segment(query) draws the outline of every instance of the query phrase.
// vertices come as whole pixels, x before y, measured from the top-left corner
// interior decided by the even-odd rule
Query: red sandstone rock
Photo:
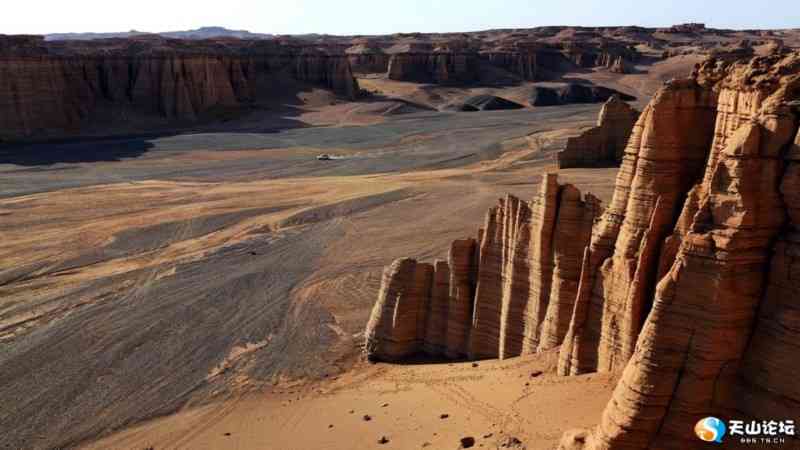
[[[406,258],[397,260],[384,271],[379,299],[374,308],[367,326],[365,346],[367,356],[372,360],[398,360],[422,351],[425,333],[433,279],[433,267],[429,264],[418,264],[415,260]]]
[[[575,316],[560,356],[559,373],[566,374],[618,370],[626,363],[625,352],[632,347],[631,336],[636,336],[646,313],[646,307],[629,304],[641,298],[631,290],[639,261],[653,256],[640,252],[652,250],[651,246],[643,245],[644,238],[661,242],[671,230],[672,222],[686,193],[700,175],[712,137],[715,99],[711,92],[707,92],[693,81],[681,81],[669,84],[657,94],[641,115],[630,138],[618,176],[612,201],[594,230],[588,256],[588,264],[583,267],[585,282],[581,283],[576,301]],[[654,278],[655,274],[641,273],[648,279]],[[648,231],[652,224],[658,228]],[[652,289],[640,286],[636,289]]]
[[[797,382],[800,328],[800,214],[800,53],[771,55],[737,63],[710,59],[689,79],[670,82],[658,93],[642,114],[629,141],[611,205],[592,228],[598,202],[569,186],[559,187],[553,177],[545,177],[540,195],[529,204],[509,196],[489,212],[480,240],[479,277],[468,345],[471,357],[507,356],[556,347],[563,337],[558,370],[565,375],[596,371],[621,371],[621,379],[595,430],[565,434],[561,449],[692,449],[703,444],[690,433],[695,423],[705,416],[769,418],[780,417],[800,420],[800,393]]]
[[[434,264],[434,272],[433,283],[430,293],[430,301],[428,309],[427,320],[424,337],[423,350],[427,353],[433,355],[444,355],[447,345],[446,345],[448,313],[450,298],[450,270],[447,262],[443,261],[436,261]]]
[[[456,84],[474,82],[478,77],[478,58],[476,53],[429,52],[431,53],[397,53],[392,55],[388,64],[388,78],[393,80],[427,82],[433,82],[439,84]]]
[[[484,228],[484,232],[480,247],[479,267],[469,348],[469,356],[473,359],[497,357],[501,350],[506,352],[506,332],[516,333],[518,339],[508,345],[516,347],[517,355],[521,346],[521,323],[511,331],[508,323],[511,308],[516,310],[517,314],[521,313],[519,303],[509,303],[512,296],[512,292],[516,291],[515,299],[524,302],[527,291],[527,279],[528,275],[526,254],[529,240],[529,232],[530,209],[527,204],[512,196],[508,196],[488,212]],[[519,314],[515,318],[519,322]]]
[[[706,147],[707,162],[703,174],[688,194],[671,236],[665,242],[657,265],[652,256],[640,262],[663,274],[651,294],[642,291],[642,299],[652,298],[652,306],[613,397],[602,416],[600,425],[580,442],[565,435],[561,448],[614,449],[697,449],[703,444],[687,431],[704,416],[770,418],[776,415],[797,420],[800,398],[796,383],[798,346],[797,300],[800,286],[794,264],[797,257],[797,217],[799,174],[797,170],[798,116],[791,106],[800,98],[800,54],[771,56],[733,64],[711,60],[699,68],[693,81],[714,100],[697,106],[701,109],[712,108],[716,116],[713,142]],[[699,130],[674,129],[671,134],[661,134],[658,141],[674,141]],[[657,189],[657,184],[633,185],[629,197],[640,197]],[[572,356],[560,362],[580,367],[582,354],[565,346]],[[656,142],[638,152],[658,158],[661,152]],[[653,123],[675,121],[670,115],[655,114],[647,120]],[[646,250],[652,233],[646,232],[638,254],[656,252]],[[652,217],[658,217],[664,197],[660,196]],[[657,113],[666,111],[657,105],[660,95],[653,102]],[[613,293],[604,299],[604,306],[617,297]],[[627,355],[609,348],[605,354]],[[573,347],[586,341],[573,339]],[[652,219],[650,229],[659,227]],[[601,350],[608,345],[600,339]]]
[[[471,324],[473,313],[473,302],[477,280],[479,249],[475,239],[463,239],[454,241],[451,245],[448,261],[450,268],[450,281],[449,286],[450,290],[446,331],[446,344],[445,355],[450,358],[459,358],[467,355]]]
[[[143,44],[135,41],[125,41],[122,47],[103,48],[105,41],[100,41],[88,50],[42,46],[34,47],[26,46],[0,51],[0,138],[49,137],[78,134],[93,124],[102,124],[106,130],[114,126],[131,127],[126,117],[138,117],[145,127],[154,121],[161,124],[193,122],[203,114],[220,109],[239,110],[247,106],[268,101],[276,95],[270,84],[279,79],[286,78],[327,87],[346,98],[355,98],[358,89],[346,57],[262,42],[243,42],[241,47],[227,48],[205,47],[198,43],[186,48],[171,43],[176,41],[155,40],[154,43]],[[115,45],[120,40],[111,40],[109,45]]]
[[[544,178],[540,193],[530,204],[509,195],[488,212],[484,228],[479,231],[480,246],[472,239],[453,241],[448,264],[438,262],[430,285],[420,287],[419,265],[413,260],[401,259],[385,270],[380,294],[366,331],[366,352],[370,359],[397,360],[418,352],[441,356],[444,335],[444,356],[451,358],[467,356],[473,359],[496,357],[506,358],[551,348],[559,344],[567,330],[580,271],[578,257],[589,242],[591,227],[599,211],[599,201],[588,194],[585,199],[572,185],[559,185],[553,173]],[[426,305],[424,313],[411,314],[421,305]],[[426,321],[412,323],[420,314],[426,317]],[[447,305],[441,299],[449,286]],[[420,292],[427,292],[428,299],[420,299]],[[404,316],[405,324],[395,322]]]
[[[558,214],[555,220],[556,225],[553,237],[554,268],[550,292],[550,297],[545,315],[540,327],[538,351],[548,350],[561,344],[568,330],[573,311],[579,283],[583,253],[589,243],[594,222],[601,212],[600,200],[590,194],[581,199],[581,192],[569,184],[561,189]]]
[[[621,163],[624,154],[624,150],[634,126],[640,113],[614,95],[603,106],[598,117],[597,126],[592,128],[573,138],[568,139],[564,150],[557,154],[558,168],[585,167],[595,167]]]

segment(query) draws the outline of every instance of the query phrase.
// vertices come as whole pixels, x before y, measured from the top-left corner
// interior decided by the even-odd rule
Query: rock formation
[[[357,85],[351,73],[348,61],[343,55],[332,55],[316,49],[286,46],[270,41],[236,41],[234,45],[203,41],[188,42],[155,38],[136,40],[102,40],[85,43],[46,42],[39,38],[0,37],[0,138],[53,137],[80,133],[93,124],[101,124],[104,128],[142,126],[152,123],[192,123],[205,113],[223,110],[239,110],[269,100],[278,94],[273,87],[276,80],[292,80],[326,87],[347,98],[353,98],[357,92]]]
[[[602,67],[618,73],[628,73],[630,70],[630,64],[638,60],[640,56],[636,49],[617,42],[613,42],[608,40],[602,40],[597,44],[586,42],[571,42],[569,41],[561,43],[562,53],[578,67],[587,68]]]
[[[631,139],[630,151],[642,134],[638,158],[647,157],[647,172],[660,174],[654,182],[636,182],[648,174],[638,170],[628,188],[615,192],[629,199],[614,251],[598,271],[586,294],[577,299],[589,303],[583,323],[574,322],[569,341],[562,349],[562,364],[578,371],[625,369],[597,428],[585,440],[584,448],[696,448],[700,443],[687,431],[704,416],[770,418],[777,415],[796,420],[800,409],[800,393],[792,373],[797,374],[797,318],[798,278],[794,271],[798,174],[796,170],[800,89],[800,54],[731,63],[706,61],[691,80],[668,84],[649,106],[643,130]],[[685,172],[685,182],[673,184],[679,202],[671,201],[661,186],[676,169],[676,157],[684,160],[677,165],[699,167]],[[635,204],[653,212],[647,232],[637,231],[630,215]],[[649,251],[653,227],[672,232],[661,240],[661,251]],[[639,267],[626,266],[617,253],[638,254]],[[634,274],[649,266],[651,282],[643,283]],[[691,118],[708,121],[704,126],[680,126]],[[659,219],[659,209],[678,206],[677,222],[675,210]],[[637,197],[658,198],[649,209]],[[656,129],[663,125],[675,127],[670,131]],[[640,164],[626,154],[627,163]],[[588,351],[574,351],[588,345]]]
[[[525,108],[524,106],[504,98],[490,95],[477,95],[469,98],[460,103],[453,103],[443,107],[444,110],[472,112],[477,111],[508,110]]]
[[[709,416],[763,420],[780,418],[800,421],[800,390],[797,383],[800,329],[800,193],[800,53],[786,53],[736,61],[708,59],[689,78],[667,82],[643,111],[627,143],[612,202],[595,222],[596,202],[589,195],[584,201],[571,186],[559,186],[551,176],[543,180],[540,195],[529,204],[509,196],[489,212],[480,240],[474,301],[467,352],[472,358],[505,357],[559,347],[558,372],[563,375],[614,371],[621,377],[596,428],[564,434],[561,449],[694,449],[704,444],[691,433],[697,420]],[[372,329],[390,320],[374,313]]]
[[[387,77],[393,80],[423,82],[430,82],[438,84],[464,84],[478,81],[478,53],[431,52],[419,53],[405,52],[393,54],[389,60]]]
[[[606,102],[610,97],[616,96],[625,101],[630,101],[635,100],[635,97],[607,88],[600,86],[585,85],[574,83],[570,83],[565,85],[553,88],[540,86],[535,86],[531,93],[529,102],[533,106],[552,106],[579,103],[591,103]]]
[[[402,51],[393,53],[389,62],[388,77],[395,80],[447,84],[471,83],[478,81],[493,82],[486,77],[484,67],[491,67],[504,70],[520,80],[536,81],[553,79],[570,70],[600,67],[619,73],[627,73],[630,69],[630,64],[640,57],[636,50],[621,44],[604,41],[599,43],[570,41],[554,43],[525,40],[516,40],[491,48],[478,49],[461,44],[455,45],[451,42],[438,45],[415,43]],[[362,59],[354,59],[351,53],[351,61],[362,65]],[[347,52],[364,52],[362,48],[354,49]]]
[[[559,185],[553,173],[544,178],[539,195],[529,203],[509,195],[488,212],[484,226],[478,233],[478,238],[453,241],[447,262],[439,261],[432,265],[406,258],[397,260],[384,271],[379,299],[372,312],[366,333],[366,355],[373,360],[397,361],[419,353],[456,358],[467,356],[473,358],[510,357],[556,346],[566,334],[580,274],[579,258],[588,243],[594,218],[599,214],[599,200],[590,195],[584,197],[572,185]]]
[[[603,106],[599,114],[597,126],[587,130],[578,136],[568,139],[564,150],[557,154],[558,168],[587,167],[595,167],[619,164],[622,160],[624,149],[634,126],[639,116],[639,112],[624,102],[620,100],[618,96],[612,96]]]
[[[390,55],[386,53],[379,43],[365,41],[367,42],[361,42],[346,49],[345,52],[347,55],[351,68],[354,73],[384,73],[388,70]]]

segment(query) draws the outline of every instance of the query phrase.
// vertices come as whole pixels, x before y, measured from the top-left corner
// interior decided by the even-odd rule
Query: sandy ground
[[[560,378],[553,375],[548,357],[452,364],[366,365],[359,358],[364,325],[377,293],[383,268],[397,257],[444,258],[451,240],[475,235],[487,209],[507,193],[530,199],[544,173],[555,170],[553,156],[569,136],[594,123],[599,104],[476,113],[443,113],[414,109],[426,96],[471,95],[402,85],[384,81],[381,87],[405,99],[306,108],[282,127],[267,122],[248,130],[203,132],[29,146],[0,154],[0,409],[0,449],[95,448],[212,448],[269,449],[422,448],[457,448],[459,439],[470,435],[486,448],[495,448],[514,435],[530,449],[551,448],[564,429],[594,424],[613,384],[603,376]],[[563,169],[558,177],[609,202],[617,169]],[[609,81],[634,89],[655,84],[632,75]],[[680,69],[665,65],[651,73],[661,79]],[[524,96],[527,85],[512,89],[507,96]],[[319,152],[335,155],[333,161],[317,161]]]
[[[403,137],[412,148],[404,153],[419,163],[419,169],[345,176],[283,177],[253,181],[179,181],[156,179],[99,184],[84,173],[76,179],[88,185],[0,199],[1,259],[6,263],[0,273],[0,394],[5,400],[1,415],[10,432],[0,438],[8,448],[45,448],[69,446],[155,416],[164,415],[213,400],[220,401],[299,379],[314,379],[348,370],[357,359],[363,328],[376,295],[382,269],[396,257],[443,258],[451,240],[475,234],[488,207],[508,191],[527,199],[536,191],[541,174],[553,168],[553,153],[576,128],[550,130],[497,142],[496,157],[456,167],[429,161],[416,142],[427,142],[427,136]],[[94,164],[138,169],[173,165],[217,163],[220,171],[228,164],[253,157],[253,151],[218,152],[202,151],[189,153],[154,152],[154,158]],[[563,171],[562,177],[609,200],[615,169]]]
[[[320,449],[341,450],[378,448],[387,449],[458,449],[462,438],[475,438],[475,448],[509,448],[549,449],[554,447],[566,429],[592,426],[611,395],[614,381],[607,373],[565,378],[550,373],[555,354],[522,357],[511,360],[437,364],[357,366],[351,371],[330,381],[279,388],[219,403],[188,409],[172,416],[155,420],[82,447],[86,449],[134,448],[211,450],[226,448],[290,450]]]

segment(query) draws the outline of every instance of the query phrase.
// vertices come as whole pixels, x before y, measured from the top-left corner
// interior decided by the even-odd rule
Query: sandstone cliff
[[[554,79],[570,70],[599,67],[620,73],[630,72],[630,64],[639,58],[637,51],[624,46],[605,43],[579,43],[575,42],[551,43],[532,41],[519,41],[504,45],[478,50],[462,46],[437,46],[416,44],[405,51],[392,54],[388,63],[388,78],[395,80],[449,84],[461,84],[481,81],[490,83],[494,81],[484,70],[486,66],[502,69],[522,80],[534,81]],[[364,67],[375,67],[367,55],[351,55],[350,60]]]
[[[646,233],[629,218],[634,211],[627,207],[613,256],[598,270],[590,293],[578,298],[588,303],[582,325],[575,321],[570,341],[562,350],[564,371],[625,369],[598,427],[586,437],[583,447],[592,449],[623,448],[696,449],[700,443],[688,432],[700,418],[711,415],[765,419],[775,416],[799,419],[800,393],[791,374],[798,374],[797,320],[798,278],[794,268],[797,225],[797,185],[798,100],[800,96],[800,54],[755,59],[731,64],[712,60],[701,66],[692,80],[668,85],[653,102],[643,129],[637,160],[625,156],[631,166],[647,154],[648,172],[662,174],[675,160],[676,152],[701,170],[684,178],[694,183],[675,183],[681,202],[665,204],[679,207],[676,221],[659,218],[666,196],[657,189],[667,178],[660,174],[655,182],[636,182],[647,174],[638,170],[628,188],[616,192],[652,215]],[[705,117],[711,114],[716,126],[675,127],[670,133],[649,132],[663,123],[678,125],[683,116]],[[671,232],[661,243],[661,251],[648,252],[652,225],[666,223]],[[646,261],[654,281],[642,296],[635,272],[640,272]],[[637,246],[640,262],[634,271],[618,253],[634,254]],[[660,194],[650,207],[635,199]],[[677,108],[675,115],[664,115],[668,101]],[[626,280],[633,273],[629,289],[611,280]],[[699,144],[695,147],[673,143],[688,140]],[[642,327],[640,311],[648,312]],[[641,328],[641,333],[619,332]],[[574,350],[589,345],[586,352]],[[567,437],[565,446],[575,446]]]
[[[101,123],[106,127],[136,125],[129,122],[138,120],[143,127],[157,123],[191,123],[206,113],[222,110],[239,110],[261,103],[267,103],[278,94],[274,86],[276,80],[291,80],[326,87],[347,98],[353,98],[358,91],[346,56],[329,54],[315,49],[287,46],[265,41],[245,41],[222,44],[203,41],[188,43],[182,41],[158,39],[93,41],[89,44],[48,43],[32,37],[22,41],[18,38],[0,38],[0,138],[50,137],[77,134],[93,123]]]
[[[598,117],[597,126],[589,129],[576,137],[568,139],[564,150],[557,154],[558,168],[607,166],[621,162],[626,144],[639,115],[637,111],[614,95],[603,106]]]
[[[461,84],[470,83],[478,80],[478,58],[476,53],[435,52],[425,53],[408,53],[394,53],[389,60],[387,75],[389,79],[405,81],[426,82],[431,82],[439,84]]]
[[[568,41],[560,44],[562,48],[561,52],[572,62],[579,67],[587,68],[600,67],[605,68],[618,73],[626,73],[630,72],[630,65],[634,62],[638,61],[640,55],[635,49],[619,43],[603,40],[597,44],[585,42],[572,42]]]
[[[578,283],[580,256],[589,240],[592,224],[599,211],[599,201],[590,195],[584,197],[572,185],[559,185],[555,175],[546,175],[538,196],[529,203],[509,195],[488,212],[483,228],[479,230],[478,238],[453,241],[447,262],[439,261],[432,265],[405,258],[397,260],[384,271],[381,290],[366,330],[366,353],[369,359],[395,361],[420,353],[457,358],[467,356],[472,358],[509,357],[557,346],[566,334]]]
[[[382,43],[365,40],[350,47],[345,50],[351,67],[354,73],[383,73],[387,72],[389,63],[390,55],[385,52]]]
[[[691,431],[702,417],[800,420],[800,391],[797,383],[800,328],[798,301],[800,297],[800,110],[800,53],[791,53],[736,61],[709,59],[690,78],[668,82],[642,112],[629,139],[611,203],[596,222],[597,202],[547,176],[536,199],[528,204],[510,196],[490,211],[480,235],[475,290],[466,354],[472,358],[505,357],[559,347],[558,372],[563,375],[614,371],[621,377],[596,429],[564,435],[563,449],[691,449],[703,446]],[[376,311],[372,327],[389,320]]]

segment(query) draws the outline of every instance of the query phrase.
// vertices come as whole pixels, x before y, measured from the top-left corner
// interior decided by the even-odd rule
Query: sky
[[[346,35],[359,34],[388,34],[398,32],[447,32],[474,31],[495,28],[524,28],[547,25],[599,26],[604,25],[636,25],[657,27],[686,22],[703,22],[714,28],[800,28],[800,11],[795,0],[526,0],[226,0],[139,0],[120,2],[105,0],[25,0],[14,2],[13,7],[5,8],[0,16],[0,34],[37,34],[69,32],[115,32],[133,30],[152,32],[193,29],[203,26],[218,26],[264,33],[281,34],[321,33]]]

